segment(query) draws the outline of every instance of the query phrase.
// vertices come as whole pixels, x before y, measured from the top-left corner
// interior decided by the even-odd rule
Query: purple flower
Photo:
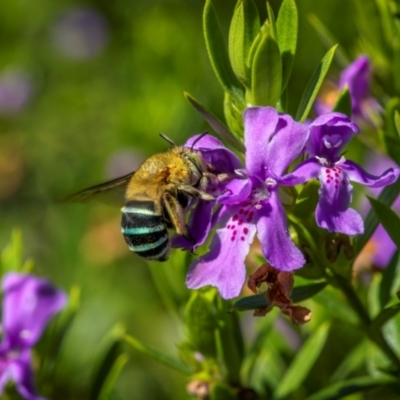
[[[3,339],[0,345],[0,395],[3,391],[5,384],[10,380],[14,381],[19,392],[27,400],[37,400],[44,399],[35,393],[33,374],[31,364],[31,348],[37,343],[50,319],[63,308],[66,302],[66,295],[57,289],[46,279],[40,279],[33,276],[14,273],[9,273],[4,277],[2,285],[3,293],[2,319]]]
[[[339,81],[335,96],[333,96],[334,100],[329,102],[329,97],[325,97],[328,101],[320,100],[316,102],[316,111],[318,115],[330,112],[340,90],[341,90],[347,85],[351,96],[352,110],[352,117],[357,120],[363,120],[369,122],[373,122],[375,115],[381,112],[381,107],[377,101],[370,95],[370,89],[371,69],[369,57],[365,55],[361,55],[352,63],[341,72]]]
[[[232,152],[224,147],[220,141],[211,135],[205,135],[199,140],[199,135],[195,135],[185,143],[184,147],[192,148],[200,152],[204,161],[218,173],[233,175],[236,169],[241,168],[241,163],[238,157]],[[212,227],[212,212],[216,202],[198,200],[190,214],[188,224],[191,235],[194,242],[190,242],[182,236],[178,235],[174,235],[171,240],[171,247],[182,248],[192,251],[204,243]],[[212,195],[216,196],[225,190],[226,183],[216,185],[212,185],[207,189]]]
[[[246,273],[244,261],[257,231],[264,256],[271,265],[282,271],[290,271],[301,267],[305,261],[303,255],[291,240],[283,207],[278,197],[278,188],[284,172],[292,161],[300,154],[305,145],[308,135],[308,131],[305,125],[295,122],[289,115],[280,115],[271,107],[250,107],[244,113],[246,160],[246,170],[242,170],[243,177],[231,180],[225,187],[225,192],[216,199],[222,206],[215,214],[212,223],[223,227],[216,230],[208,253],[191,263],[187,277],[187,286],[194,289],[207,285],[211,285],[217,287],[222,297],[228,299],[238,296],[245,281]]]
[[[55,22],[52,28],[52,40],[56,48],[64,55],[73,59],[89,59],[97,56],[106,45],[109,39],[109,26],[103,15],[93,8],[87,7],[77,7],[62,14]]]
[[[341,152],[343,148],[359,130],[356,124],[343,114],[339,113],[328,113],[319,117],[309,125],[310,135],[307,145],[308,159],[296,167],[292,174],[285,177],[285,183],[290,184],[297,184],[302,183],[312,178],[319,179],[321,184],[319,192],[319,201],[316,211],[316,219],[318,226],[332,232],[337,232],[349,235],[361,234],[364,230],[363,220],[357,211],[349,207],[352,197],[352,186],[349,181],[357,182],[367,186],[376,188],[392,184],[399,176],[400,170],[392,167],[379,176],[370,175],[357,164],[344,158]]]
[[[33,84],[31,76],[27,72],[17,69],[10,69],[1,73],[0,78],[0,114],[6,116],[11,116],[16,114],[26,106],[33,94]]]

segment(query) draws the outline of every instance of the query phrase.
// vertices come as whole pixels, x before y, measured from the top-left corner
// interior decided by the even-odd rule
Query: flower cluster
[[[202,244],[212,228],[217,228],[212,239],[209,252],[198,258],[190,265],[187,277],[187,286],[194,289],[209,285],[217,287],[222,297],[228,299],[238,296],[246,278],[245,259],[251,244],[257,234],[265,258],[268,264],[280,271],[292,271],[303,266],[305,262],[302,252],[297,248],[290,235],[284,207],[280,199],[279,187],[298,185],[314,178],[320,181],[319,200],[315,214],[317,225],[329,231],[352,235],[363,233],[363,221],[360,215],[350,207],[352,196],[352,181],[376,188],[393,183],[398,177],[400,169],[390,168],[379,176],[370,175],[354,162],[343,157],[343,148],[359,130],[356,124],[342,113],[326,113],[309,124],[302,124],[295,121],[288,115],[280,114],[272,107],[249,107],[244,113],[245,168],[238,168],[238,159],[213,138],[207,137],[198,141],[194,147],[208,157],[213,154],[213,161],[236,173],[236,177],[224,185],[216,200],[220,207],[212,213],[212,205],[200,204],[191,220],[193,230],[201,240],[194,245]],[[306,160],[298,164],[291,173],[287,172],[289,166],[303,153],[307,156]],[[193,244],[180,242],[182,248],[193,248]],[[193,142],[193,137],[186,145]]]
[[[37,343],[50,319],[63,308],[66,302],[66,295],[54,287],[47,279],[40,279],[33,276],[14,273],[9,273],[4,277],[2,286],[3,294],[2,319],[3,338],[0,344],[0,394],[2,393],[7,382],[11,380],[15,382],[18,391],[26,400],[44,400],[35,391],[31,361],[31,349]]]

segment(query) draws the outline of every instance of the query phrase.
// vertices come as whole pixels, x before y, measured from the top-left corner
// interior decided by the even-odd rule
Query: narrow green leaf
[[[383,142],[384,140],[386,150],[389,156],[398,164],[400,164],[400,139],[399,137],[395,137],[384,134],[383,137]]]
[[[373,335],[377,333],[381,330],[382,326],[395,316],[397,314],[400,312],[400,303],[398,303],[381,311],[377,317],[373,320],[370,326],[370,329]]]
[[[216,383],[211,387],[210,396],[210,400],[237,400],[238,398],[236,394],[230,387],[225,384],[221,383]]]
[[[90,394],[90,400],[96,400],[100,399],[100,393],[102,392],[104,383],[109,379],[109,375],[113,369],[114,365],[121,354],[122,348],[122,343],[125,333],[125,328],[120,324],[116,324],[111,330],[104,339],[97,357],[95,365]]]
[[[343,381],[347,376],[363,367],[365,364],[368,353],[367,341],[363,340],[353,348],[347,356],[343,360],[332,375],[330,377],[330,383],[338,382],[339,381]]]
[[[367,197],[379,221],[383,226],[397,247],[400,248],[400,219],[398,215],[388,206],[378,200],[372,198],[368,196]]]
[[[282,60],[282,90],[285,89],[289,80],[291,73],[297,46],[298,16],[296,4],[294,0],[284,0],[280,8],[277,21],[277,30],[278,38],[277,38]]]
[[[390,7],[390,3],[386,0],[375,0],[380,16],[383,33],[387,43],[392,43],[393,39],[396,35],[396,26],[395,28],[396,21],[392,14]]]
[[[345,85],[345,86],[340,92],[337,100],[334,106],[332,111],[336,112],[340,112],[348,116],[349,117],[351,117],[352,113],[352,101],[350,93],[347,85]]]
[[[304,186],[297,199],[293,212],[296,217],[303,219],[309,218],[314,212],[316,208],[319,198],[318,191],[320,187],[319,181],[312,179]]]
[[[399,138],[400,136],[400,115],[398,111],[396,110],[394,113],[394,120],[395,124],[396,132]]]
[[[138,351],[147,356],[160,363],[185,375],[190,375],[192,372],[190,368],[179,360],[160,351],[153,348],[142,343],[137,339],[129,335],[125,335],[125,341]]]
[[[241,89],[241,85],[236,76],[231,66],[228,53],[215,9],[211,0],[206,0],[203,15],[203,27],[207,51],[214,71],[218,79],[224,90],[230,92],[244,103],[243,92]]]
[[[252,89],[251,96],[251,101],[252,105],[267,106],[275,106],[280,97],[282,89],[282,66],[280,53],[278,45],[276,42],[267,31],[265,31],[254,56],[252,67],[252,76],[251,85]]]
[[[306,398],[306,400],[330,400],[341,399],[345,398],[345,396],[360,392],[362,392],[376,388],[388,386],[392,384],[398,384],[398,381],[394,378],[388,377],[380,378],[376,378],[369,376],[360,377],[336,383],[330,386],[325,388],[318,392]]]
[[[383,270],[382,277],[379,287],[379,299],[380,307],[383,308],[390,300],[400,286],[400,255],[398,249],[393,256],[387,267]]]
[[[310,23],[316,31],[322,43],[326,48],[330,48],[339,42],[335,37],[321,21],[315,14],[309,14],[308,19]],[[339,47],[335,53],[335,59],[338,64],[342,69],[349,65],[351,61],[350,59],[343,49],[343,47]]]
[[[16,272],[20,270],[22,266],[22,235],[20,230],[14,229],[12,232],[10,242],[2,252],[0,258],[0,262],[1,268],[3,273],[14,271]]]
[[[199,102],[193,97],[189,94],[185,92],[184,94],[187,99],[194,108],[220,137],[222,141],[226,142],[226,144],[229,144],[237,150],[243,153],[244,151],[244,146],[229,130],[220,120],[209,111]]]
[[[298,108],[296,116],[296,120],[303,122],[306,120],[321,86],[326,76],[332,61],[337,45],[335,45],[327,52],[314,72],[304,92]]]
[[[239,317],[237,313],[229,313],[230,303],[223,300],[217,295],[216,300],[219,315],[218,334],[218,339],[221,341],[218,347],[219,353],[219,359],[222,360],[226,370],[227,379],[224,379],[232,386],[236,386],[240,385],[240,373],[243,360],[245,356],[244,344],[239,321]]]
[[[397,97],[393,97],[386,103],[385,108],[384,116],[385,122],[385,132],[387,136],[390,136],[395,138],[399,138],[399,135],[397,127],[395,121],[395,114],[400,112],[400,99]]]
[[[271,6],[269,2],[267,2],[268,21],[266,26],[269,28],[269,32],[272,38],[276,41],[278,40],[278,35],[276,22],[275,15]]]
[[[366,244],[377,227],[379,222],[373,210],[371,210],[368,214],[364,221],[364,233],[356,238],[354,247],[356,251],[356,254],[358,254]],[[393,202],[398,196],[400,192],[400,178],[394,183],[384,188],[377,199],[382,203],[390,206]]]
[[[128,354],[120,354],[116,359],[109,372],[104,382],[103,382],[101,391],[98,397],[98,400],[110,400],[113,393],[114,389],[117,379],[122,371],[123,367],[125,366],[129,359]]]
[[[292,362],[289,366],[279,385],[276,390],[274,398],[284,398],[301,386],[321,352],[325,344],[328,335],[329,325],[326,321],[311,335],[303,345]]]
[[[250,296],[245,297],[237,301],[232,307],[230,311],[240,311],[253,310],[259,308],[264,308],[269,306],[270,304],[267,300],[265,294],[261,293],[256,295]],[[294,288],[292,292],[291,297],[294,303],[298,303],[312,297],[318,293],[326,287],[327,283],[325,282],[320,282],[307,285],[299,286]]]
[[[260,29],[260,21],[257,7],[252,0],[240,0],[236,8],[231,22],[229,34],[229,55],[233,70],[238,78],[247,86],[250,84],[250,70],[247,61],[251,46]]]

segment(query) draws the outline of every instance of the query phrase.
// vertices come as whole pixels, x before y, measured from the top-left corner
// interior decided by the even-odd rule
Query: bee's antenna
[[[207,131],[199,135],[193,143],[191,147],[191,151],[193,151],[194,146],[205,136],[210,133]]]
[[[161,137],[165,140],[170,144],[175,147],[177,145],[171,140],[173,139],[171,139],[164,134],[163,133],[159,133],[160,137]]]

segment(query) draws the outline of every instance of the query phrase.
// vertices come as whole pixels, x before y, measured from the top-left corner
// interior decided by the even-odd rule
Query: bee
[[[159,134],[173,146],[169,151],[156,154],[145,160],[136,171],[110,181],[84,189],[61,200],[61,202],[67,202],[84,201],[95,195],[119,188],[125,187],[125,204],[122,209],[121,231],[130,250],[147,260],[167,261],[170,246],[168,228],[174,228],[177,233],[192,241],[192,237],[185,220],[185,212],[192,199],[201,199],[207,201],[212,201],[216,198],[206,191],[212,186],[227,179],[226,174],[220,174],[214,170],[212,166],[206,163],[200,152],[193,149],[194,146],[207,132],[198,137],[190,148],[175,145],[170,139],[161,134]]]

